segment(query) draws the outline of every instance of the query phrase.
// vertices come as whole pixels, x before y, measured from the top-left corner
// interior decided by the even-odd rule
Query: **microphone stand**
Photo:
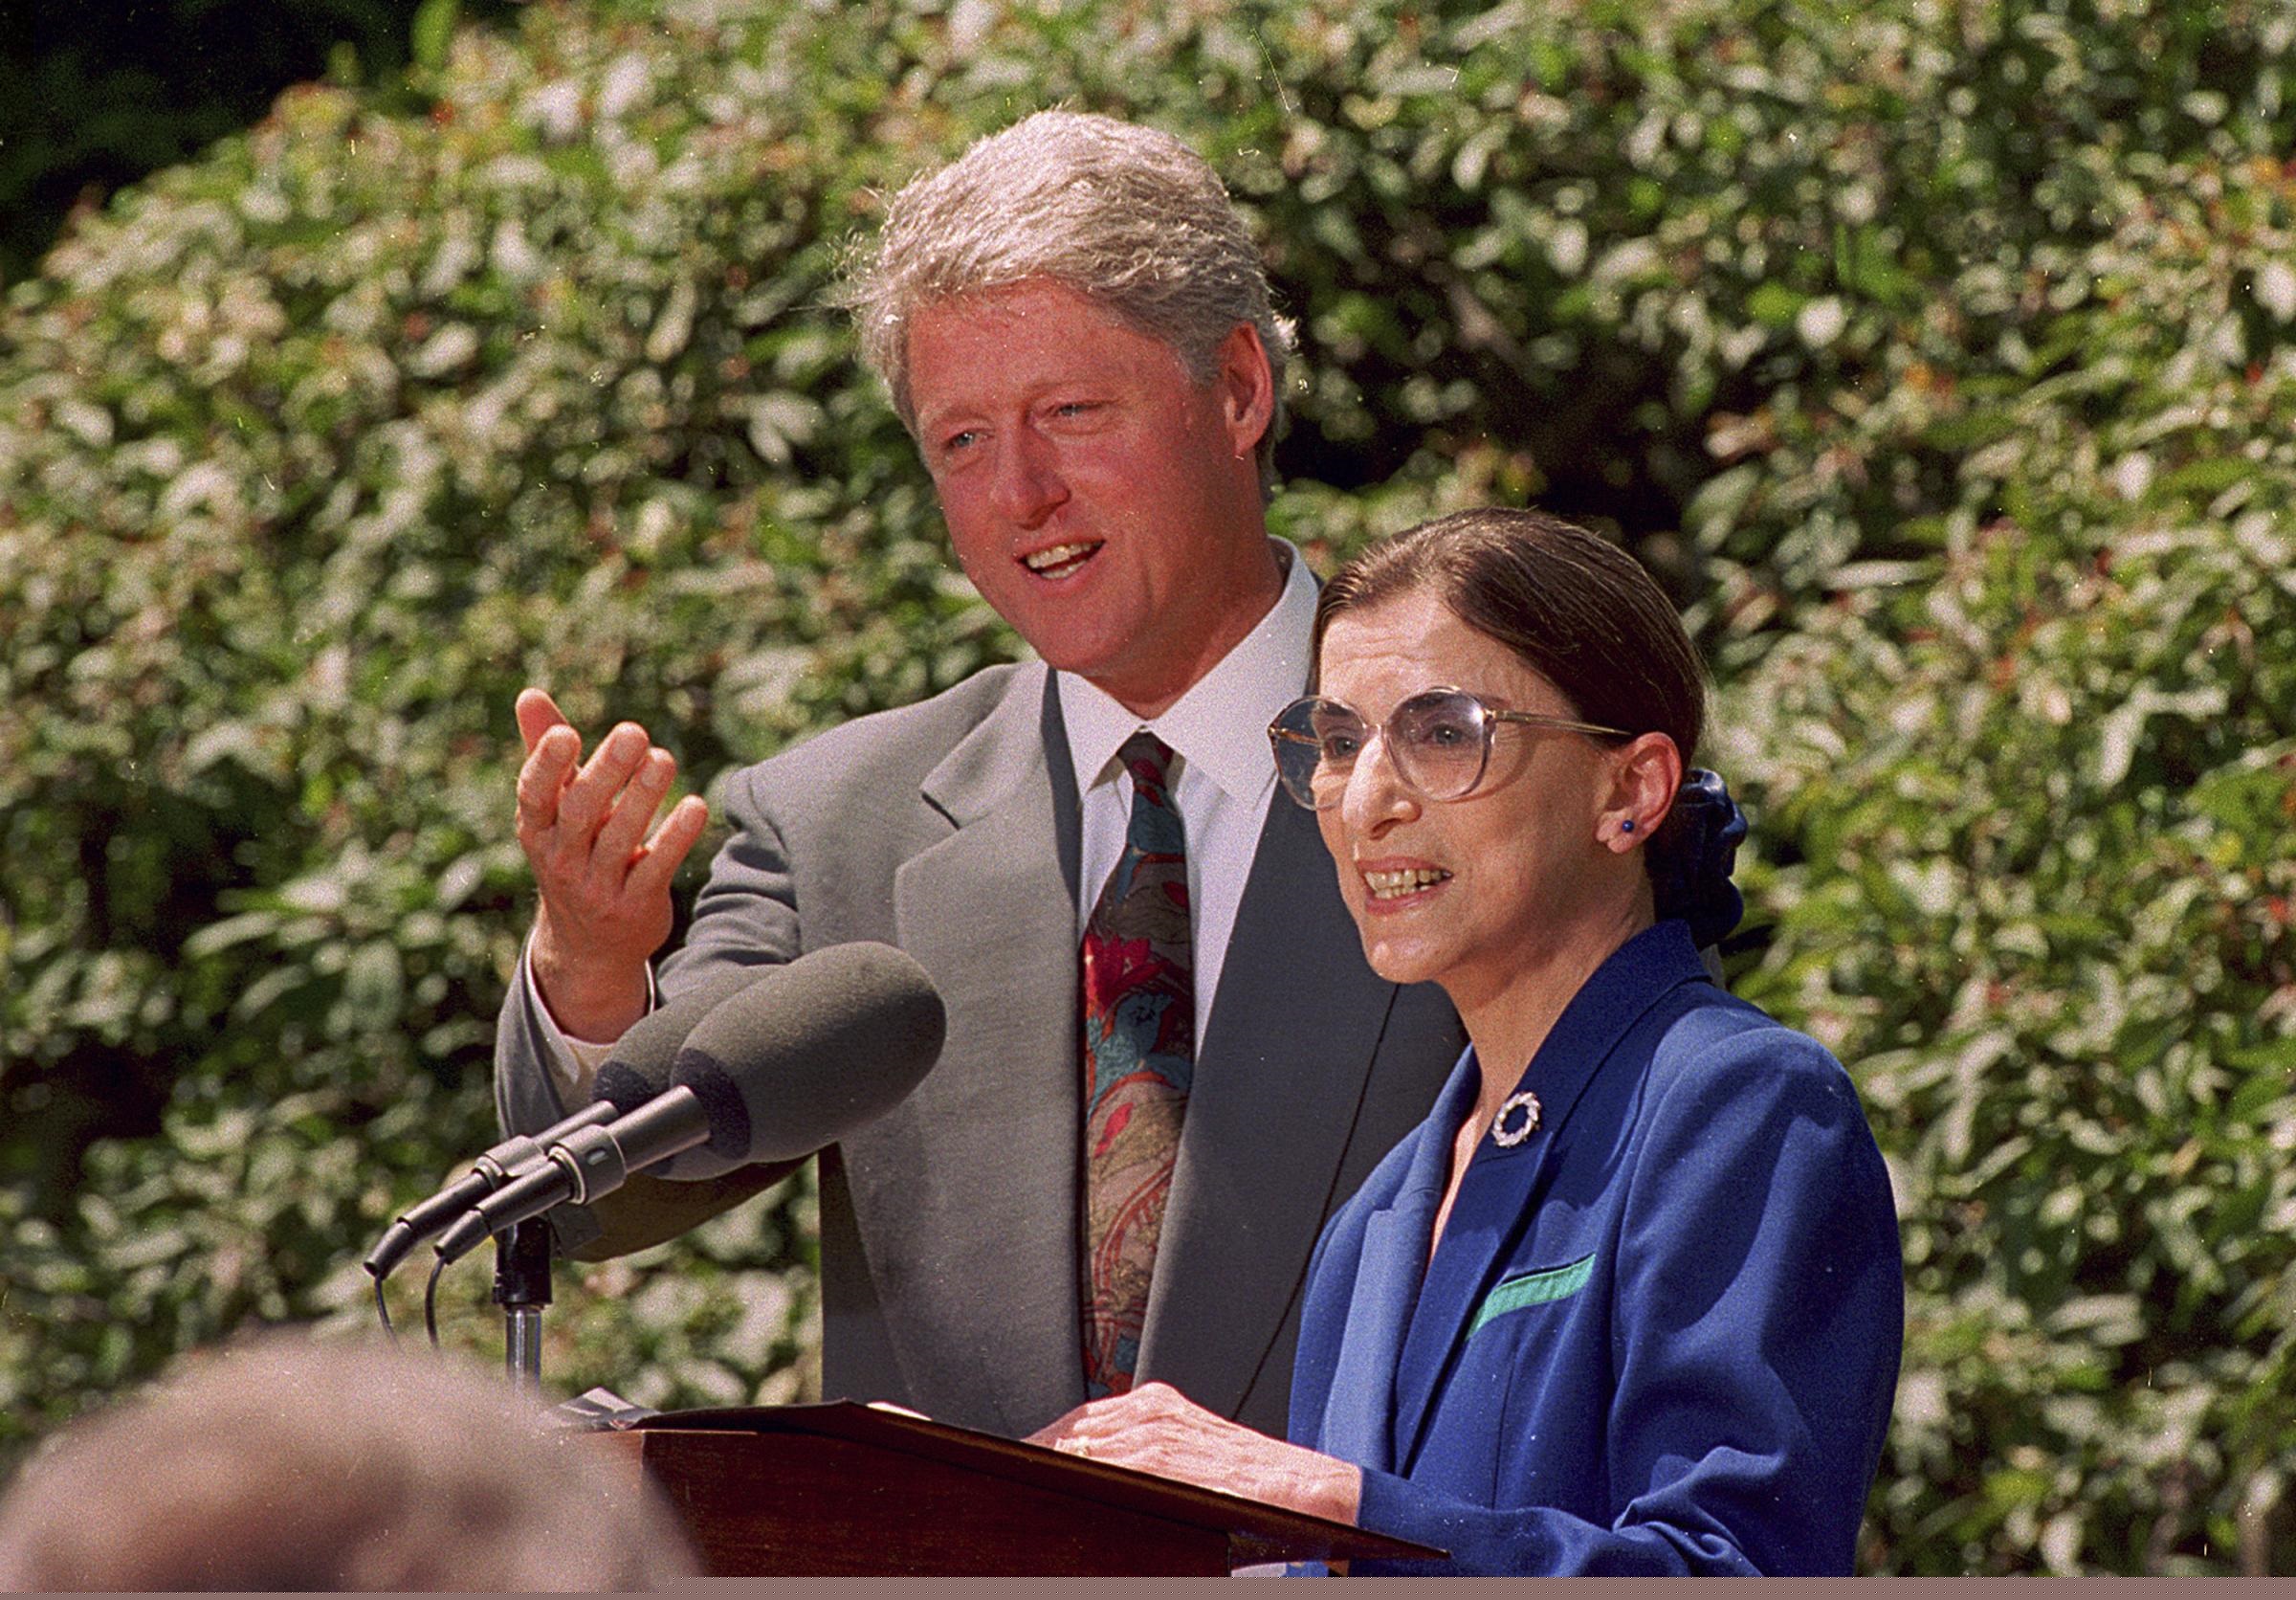
[[[492,1299],[505,1313],[505,1366],[513,1389],[541,1398],[541,1309],[551,1302],[551,1243],[549,1223],[539,1215],[496,1234],[497,1261]]]

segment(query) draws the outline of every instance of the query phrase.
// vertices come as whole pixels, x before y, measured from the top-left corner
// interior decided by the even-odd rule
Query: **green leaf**
[[[459,0],[421,0],[414,12],[410,27],[412,60],[425,69],[436,71],[445,65],[459,12]]]

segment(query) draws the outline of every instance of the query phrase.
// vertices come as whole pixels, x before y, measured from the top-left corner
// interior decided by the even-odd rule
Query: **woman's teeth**
[[[1371,896],[1375,900],[1388,900],[1418,891],[1447,879],[1452,876],[1447,871],[1432,868],[1412,868],[1400,870],[1367,872],[1363,876]]]
[[[1071,542],[1032,553],[1022,558],[1024,565],[1034,574],[1047,576],[1058,576],[1073,569],[1100,546],[1096,542]]]

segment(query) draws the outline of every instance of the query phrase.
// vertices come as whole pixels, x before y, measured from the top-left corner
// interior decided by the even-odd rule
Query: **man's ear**
[[[1236,457],[1251,457],[1271,425],[1275,407],[1275,381],[1270,363],[1255,325],[1239,322],[1220,344],[1214,385],[1221,409],[1221,422],[1229,434]]]
[[[1614,753],[1613,783],[1609,802],[1598,821],[1598,841],[1618,854],[1640,846],[1664,823],[1683,780],[1684,768],[1680,752],[1669,735],[1653,732],[1643,734]]]

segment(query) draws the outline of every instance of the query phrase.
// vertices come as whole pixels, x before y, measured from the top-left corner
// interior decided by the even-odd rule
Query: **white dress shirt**
[[[1270,540],[1287,576],[1276,603],[1250,633],[1161,715],[1147,722],[1072,672],[1053,674],[1080,800],[1081,842],[1076,920],[1077,941],[1124,844],[1132,797],[1133,780],[1115,757],[1124,741],[1144,725],[1175,751],[1171,789],[1184,831],[1190,900],[1196,1039],[1201,1047],[1238,908],[1275,787],[1274,763],[1266,732],[1269,722],[1306,688],[1317,585],[1291,545]],[[517,977],[538,1015],[552,1078],[568,1105],[588,1100],[590,1081],[610,1055],[613,1043],[578,1040],[564,1034],[542,1004],[524,951]]]
[[[1193,946],[1195,1037],[1201,1047],[1241,899],[1275,788],[1275,768],[1266,728],[1279,711],[1304,692],[1317,589],[1304,561],[1279,544],[1279,559],[1290,568],[1277,602],[1246,637],[1158,718],[1145,722],[1097,687],[1071,673],[1054,675],[1082,811],[1077,924],[1079,945],[1089,917],[1124,847],[1134,782],[1115,755],[1124,742],[1144,725],[1175,752],[1169,789],[1183,825]]]

